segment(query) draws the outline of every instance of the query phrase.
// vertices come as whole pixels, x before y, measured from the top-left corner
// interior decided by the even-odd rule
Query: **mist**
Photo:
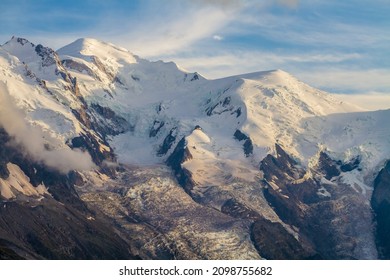
[[[95,167],[90,155],[89,154],[78,149],[72,149],[52,137],[43,131],[39,127],[33,126],[26,121],[23,113],[15,104],[8,90],[7,85],[0,81],[0,124],[10,136],[12,136],[17,144],[23,147],[25,152],[35,160],[42,163],[48,167],[52,168],[62,173],[66,173],[72,170],[89,170]],[[48,147],[55,147],[50,149]]]

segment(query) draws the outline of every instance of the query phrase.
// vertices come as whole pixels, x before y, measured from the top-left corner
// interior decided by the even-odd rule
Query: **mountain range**
[[[57,50],[14,37],[0,47],[0,259],[390,259],[390,215],[390,127],[387,123],[390,118],[390,110],[368,111],[308,85],[282,70],[265,71],[209,80],[198,73],[189,73],[172,62],[148,61],[112,44],[88,38],[78,40]]]

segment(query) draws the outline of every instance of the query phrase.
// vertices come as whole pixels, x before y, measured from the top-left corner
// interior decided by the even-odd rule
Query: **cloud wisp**
[[[7,85],[0,81],[0,125],[5,129],[7,133],[15,139],[16,144],[20,145],[24,148],[25,152],[35,160],[44,164],[49,167],[54,169],[62,173],[66,173],[72,170],[89,170],[95,167],[89,154],[76,149],[73,150],[66,146],[64,146],[58,149],[52,149],[48,148],[48,145],[61,144],[38,128],[27,123],[23,116],[23,114],[15,105],[8,92]]]
[[[120,38],[112,38],[113,40],[125,46],[135,53],[143,57],[157,59],[161,56],[176,54],[186,49],[191,49],[196,48],[199,42],[212,38],[215,40],[220,40],[224,37],[217,32],[223,30],[230,22],[234,20],[242,6],[233,4],[237,1],[227,1],[227,4],[222,1],[214,1],[214,3],[209,3],[195,7],[195,4],[187,5],[185,9],[173,6],[169,12],[170,16],[165,14],[152,17],[148,23],[130,31],[126,37]]]

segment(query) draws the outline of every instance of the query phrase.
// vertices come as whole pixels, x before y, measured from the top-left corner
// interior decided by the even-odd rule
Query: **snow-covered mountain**
[[[1,138],[0,185],[3,221],[0,225],[0,253],[6,257],[49,258],[179,258],[189,259],[324,258],[372,259],[390,257],[390,247],[384,236],[389,228],[387,213],[390,201],[386,163],[390,158],[390,128],[386,123],[390,116],[390,110],[369,112],[307,85],[282,70],[251,73],[211,81],[196,73],[189,73],[172,63],[146,61],[122,48],[93,39],[79,39],[57,51],[14,37],[0,47],[0,110]],[[14,214],[9,208],[25,213],[27,219],[41,219],[31,213],[39,206],[45,209],[38,214],[57,225],[57,218],[73,216],[77,220],[62,226],[74,236],[60,252],[52,249],[52,235],[40,236],[38,231],[48,228],[47,223],[29,232],[17,222],[12,230],[3,226]],[[87,235],[86,227],[96,230],[96,252],[83,243]]]

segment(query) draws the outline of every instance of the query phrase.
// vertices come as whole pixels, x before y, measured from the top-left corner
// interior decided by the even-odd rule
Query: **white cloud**
[[[276,69],[278,68],[286,70],[298,69],[297,65],[293,67],[290,65],[325,63],[338,63],[350,60],[359,59],[361,55],[354,53],[330,53],[326,54],[318,53],[291,54],[283,53],[277,53],[262,51],[253,51],[249,52],[237,51],[220,51],[222,52],[204,55],[198,53],[182,54],[171,56],[166,56],[165,59],[174,61],[184,68],[190,71],[197,71],[210,78],[218,78],[231,75],[250,72]]]
[[[160,55],[171,54],[184,49],[202,39],[212,36],[213,33],[221,28],[225,24],[228,19],[228,15],[224,12],[219,10],[211,9],[208,11],[200,11],[176,19],[163,25],[156,26],[155,30],[140,30],[137,33],[130,36],[131,40],[122,42],[129,46],[133,52],[145,57],[156,57]]]
[[[218,35],[214,35],[213,38],[215,40],[220,41],[224,39],[222,36]]]
[[[370,110],[377,110],[390,109],[390,93],[370,92],[371,93],[363,94],[335,94],[336,97],[340,99],[344,100],[348,102],[353,103],[363,108]]]
[[[203,40],[213,38],[218,40],[223,38],[217,33],[236,19],[242,6],[235,3],[240,1],[214,1],[212,3],[196,6],[196,2],[185,6],[185,8],[172,6],[172,10],[169,15],[163,14],[153,17],[143,25],[131,26],[127,28],[128,32],[125,36],[111,35],[109,34],[105,37],[112,38],[113,42],[124,46],[136,54],[148,58],[158,59],[162,56],[175,54],[186,49],[196,48],[195,45]],[[112,30],[112,24],[108,24],[108,30]],[[197,1],[202,3],[207,1]]]
[[[351,92],[360,93],[376,91],[387,91],[390,87],[390,70],[386,69],[365,69],[359,70],[340,68],[335,68],[335,67],[323,69],[319,66],[313,71],[308,71],[302,70],[297,73],[301,79],[310,83],[314,86],[328,89],[332,89],[336,92]]]

